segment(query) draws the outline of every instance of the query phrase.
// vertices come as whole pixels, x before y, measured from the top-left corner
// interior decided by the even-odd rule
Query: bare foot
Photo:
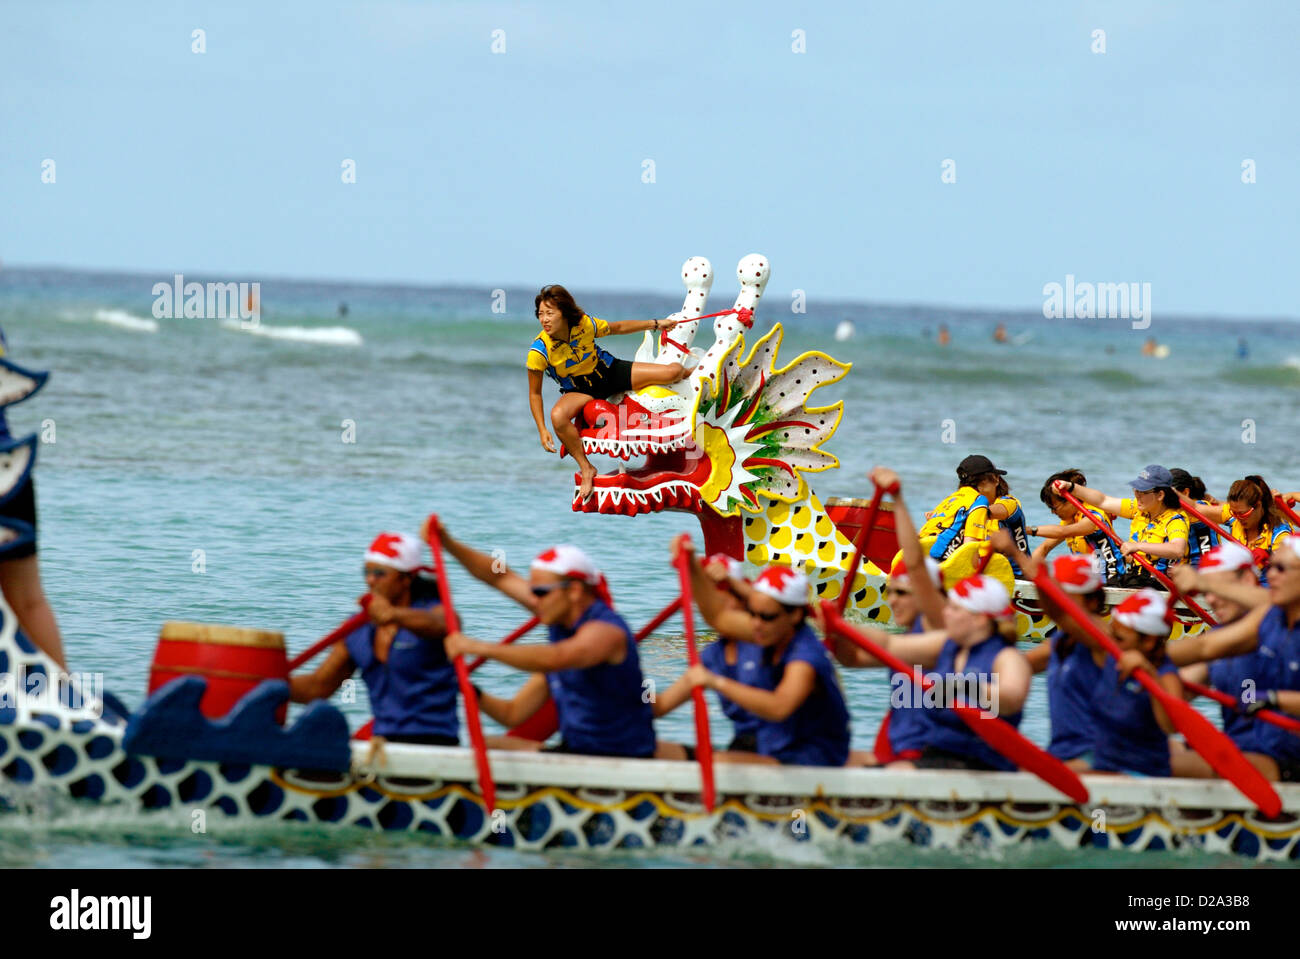
[[[589,468],[581,471],[581,478],[579,486],[579,501],[585,503],[591,496],[594,492],[594,482],[597,472],[594,467],[587,467]]]

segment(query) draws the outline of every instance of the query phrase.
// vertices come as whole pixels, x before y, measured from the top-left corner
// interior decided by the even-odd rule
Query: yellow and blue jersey
[[[1088,519],[1098,526],[1092,533],[1068,538],[1066,542],[1071,553],[1084,555],[1097,554],[1101,559],[1100,571],[1104,581],[1109,582],[1125,574],[1128,565],[1100,524],[1106,521],[1104,514],[1098,508],[1090,508],[1083,510],[1076,510],[1072,523],[1078,523]]]
[[[579,388],[573,378],[587,376],[597,371],[598,367],[613,365],[614,356],[596,346],[595,339],[611,334],[611,329],[607,321],[584,314],[580,322],[571,326],[568,340],[556,342],[544,331],[532,342],[525,364],[529,370],[544,372],[554,380],[564,392]]]
[[[1188,524],[1189,533],[1188,550],[1188,560],[1192,566],[1199,567],[1201,559],[1206,552],[1219,545],[1218,533],[1208,525],[1195,517],[1186,510],[1181,510]],[[1212,517],[1216,507],[1204,500],[1197,500],[1195,505],[1202,515]]]
[[[1181,539],[1186,543],[1190,538],[1187,517],[1180,509],[1166,508],[1157,516],[1153,517],[1141,510],[1134,499],[1126,498],[1121,501],[1121,516],[1130,520],[1130,541],[1146,543],[1163,543]],[[1172,565],[1176,565],[1186,558],[1187,549],[1185,544],[1183,556],[1175,559],[1146,555],[1147,560],[1158,570],[1165,571]]]
[[[1229,534],[1250,549],[1262,549],[1271,553],[1276,549],[1277,544],[1294,532],[1288,523],[1283,522],[1272,528],[1267,523],[1263,523],[1253,541],[1248,541],[1242,522],[1232,515],[1230,506],[1225,502],[1222,506],[1223,521]],[[1259,579],[1260,585],[1267,585],[1267,569],[1260,569]]]
[[[937,537],[931,547],[930,554],[932,558],[941,561],[949,556],[967,541],[983,541],[988,538],[989,500],[972,487],[963,486],[938,504],[919,532],[919,538]]]

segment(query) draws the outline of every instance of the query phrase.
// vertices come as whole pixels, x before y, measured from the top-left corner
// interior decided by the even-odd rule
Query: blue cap
[[[1169,470],[1157,464],[1152,464],[1145,467],[1134,480],[1127,484],[1132,488],[1139,491],[1149,491],[1163,487],[1173,488],[1173,479]]]

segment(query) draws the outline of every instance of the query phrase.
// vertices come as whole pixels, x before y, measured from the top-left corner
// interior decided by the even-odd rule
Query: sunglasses
[[[394,569],[385,567],[373,566],[365,566],[363,569],[363,578],[383,578],[392,573],[398,572]]]
[[[1239,519],[1244,519],[1253,513],[1257,507],[1253,506],[1245,510],[1231,509],[1231,512],[1233,516]]]
[[[760,619],[766,622],[771,622],[775,621],[782,616],[784,611],[780,611],[773,613],[763,613],[753,610],[752,608],[746,607],[748,613],[752,616]]]
[[[538,598],[542,598],[555,590],[560,588],[566,584],[562,582],[544,586],[535,586],[531,587],[531,592],[534,597]]]

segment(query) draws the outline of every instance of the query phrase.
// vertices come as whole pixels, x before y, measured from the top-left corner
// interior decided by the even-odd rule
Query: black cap
[[[986,473],[994,473],[1005,476],[1007,471],[998,469],[986,456],[979,454],[972,454],[963,459],[957,467],[958,476],[974,476]]]

